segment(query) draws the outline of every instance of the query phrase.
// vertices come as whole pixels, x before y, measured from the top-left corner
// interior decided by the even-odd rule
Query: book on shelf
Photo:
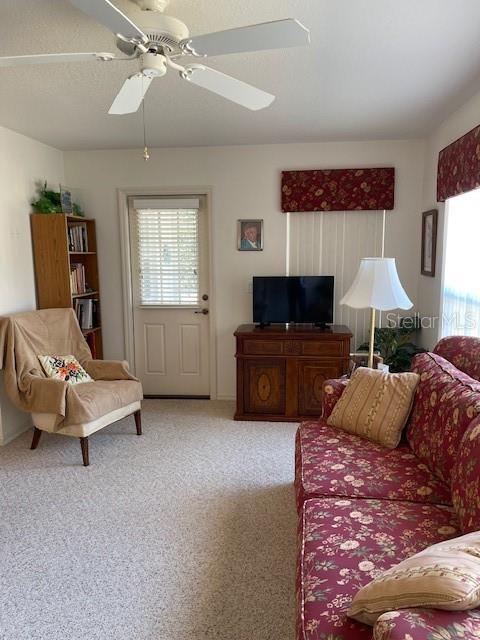
[[[88,240],[87,227],[85,223],[81,224],[76,224],[68,227],[68,244],[70,252],[88,252]]]
[[[91,329],[100,325],[99,316],[99,299],[85,298],[83,299],[74,299],[74,309],[78,319],[79,324],[82,330],[86,330]]]
[[[93,360],[97,358],[96,334],[92,332],[86,336],[86,340],[91,352]]]
[[[70,272],[71,288],[72,295],[76,295],[86,293],[85,268],[83,264],[79,263],[72,263],[70,268]]]

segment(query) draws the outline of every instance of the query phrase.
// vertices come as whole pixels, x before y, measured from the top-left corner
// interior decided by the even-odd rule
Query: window
[[[479,256],[480,248],[479,244],[480,232],[480,189],[478,189],[448,200],[446,217],[445,240],[445,253],[442,298],[442,323],[441,332],[442,336],[455,335],[463,335],[480,336],[480,265]]]
[[[141,305],[161,305],[184,306],[197,305],[199,301],[199,283],[198,220],[199,211],[198,206],[189,208],[141,208],[142,200],[135,201],[134,219],[137,254],[136,258],[140,277],[139,296]]]

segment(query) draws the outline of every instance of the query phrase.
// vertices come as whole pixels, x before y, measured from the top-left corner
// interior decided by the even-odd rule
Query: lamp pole
[[[371,309],[370,339],[369,346],[368,367],[373,369],[374,340],[375,342],[375,309],[373,306]]]

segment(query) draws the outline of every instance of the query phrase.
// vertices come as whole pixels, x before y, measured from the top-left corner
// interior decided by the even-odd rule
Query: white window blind
[[[162,208],[136,209],[134,213],[136,225],[137,257],[140,276],[140,305],[168,305],[183,306],[198,305],[199,298],[198,208]],[[140,200],[134,205],[140,204]]]
[[[478,260],[478,239],[480,235],[480,188],[447,200],[447,221],[445,235],[445,246],[444,269],[442,299],[442,316],[441,337],[452,335],[461,335],[480,336],[480,288]]]

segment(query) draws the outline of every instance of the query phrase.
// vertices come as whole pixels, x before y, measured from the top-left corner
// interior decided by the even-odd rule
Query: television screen
[[[253,321],[261,324],[294,322],[297,323],[313,323],[324,324],[333,322],[334,276],[276,276],[272,277],[253,277]]]

